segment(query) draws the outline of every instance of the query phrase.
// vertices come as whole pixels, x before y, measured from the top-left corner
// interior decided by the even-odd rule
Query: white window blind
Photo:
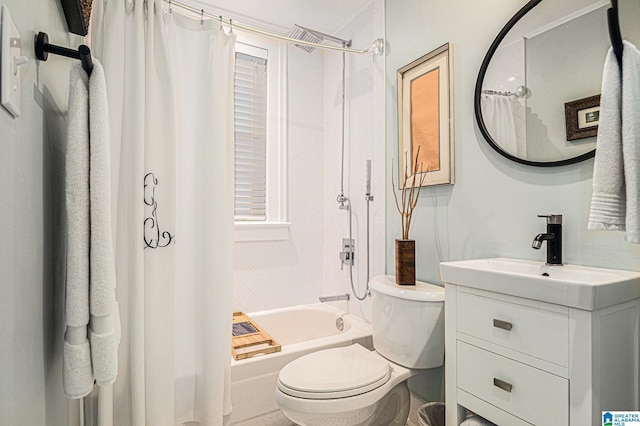
[[[267,133],[267,60],[237,51],[235,67],[234,108],[235,140],[235,221],[265,221],[267,216],[266,207],[266,171],[267,149],[266,145]]]

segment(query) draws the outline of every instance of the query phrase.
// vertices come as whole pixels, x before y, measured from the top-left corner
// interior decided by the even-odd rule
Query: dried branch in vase
[[[420,151],[420,147],[418,147],[411,172],[409,169],[408,155],[405,151],[405,160],[404,181],[399,189],[401,192],[401,201],[399,201],[396,191],[393,176],[393,163],[392,166],[392,188],[396,206],[401,216],[402,234],[402,239],[408,239],[413,212],[416,206],[421,188],[425,180],[428,169],[424,172],[422,163],[418,164],[418,160]]]
[[[82,6],[82,12],[85,25],[86,28],[89,28],[91,11],[92,9],[92,4],[93,0],[85,0]]]

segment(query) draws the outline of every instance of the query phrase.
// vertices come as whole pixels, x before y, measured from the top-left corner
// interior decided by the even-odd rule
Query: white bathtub
[[[372,349],[371,329],[370,325],[358,318],[348,314],[343,316],[344,328],[341,332],[336,328],[336,319],[345,312],[325,304],[311,304],[265,311],[248,314],[256,323],[282,345],[282,350],[276,353],[259,355],[247,359],[231,361],[231,389],[233,408],[229,424],[246,426],[287,425],[291,424],[280,411],[275,400],[274,393],[279,372],[287,363],[305,354],[328,348],[343,346],[359,343]]]

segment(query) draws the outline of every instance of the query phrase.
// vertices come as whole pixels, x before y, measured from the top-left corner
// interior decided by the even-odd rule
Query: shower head
[[[309,29],[298,25],[294,25],[287,35],[289,37],[298,40],[320,44],[324,39],[341,45],[344,47],[351,47],[351,40],[345,40],[314,30]],[[314,51],[316,47],[302,44],[295,44],[295,46],[309,53]]]
[[[318,37],[310,31],[307,31],[298,25],[294,25],[287,35],[288,37],[300,40],[316,43],[320,43],[323,39]],[[313,52],[315,49],[315,47],[301,44],[295,44],[295,46],[309,53]]]

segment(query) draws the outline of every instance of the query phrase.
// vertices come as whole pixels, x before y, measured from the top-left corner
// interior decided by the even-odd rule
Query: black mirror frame
[[[481,102],[482,86],[489,64],[499,45],[508,33],[522,17],[541,2],[543,0],[530,0],[527,4],[520,9],[507,23],[498,34],[486,54],[481,66],[476,83],[474,97],[474,106],[476,121],[482,134],[490,146],[501,155],[513,161],[527,165],[541,167],[549,167],[562,166],[577,163],[586,160],[595,156],[595,149],[584,154],[563,160],[543,162],[533,161],[528,160],[517,157],[503,150],[495,141],[489,133],[484,121],[481,109]]]

